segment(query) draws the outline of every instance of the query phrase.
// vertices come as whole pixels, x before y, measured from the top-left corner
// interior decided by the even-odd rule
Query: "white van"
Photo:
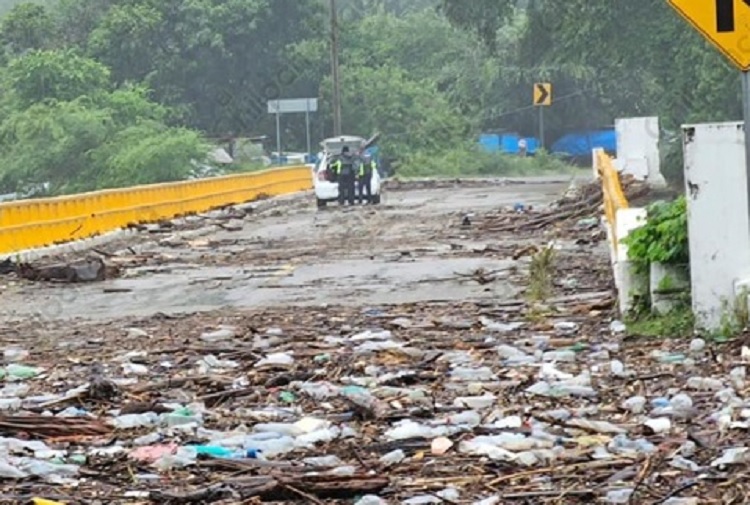
[[[341,136],[327,139],[320,143],[323,149],[318,155],[318,161],[313,167],[313,184],[318,208],[324,208],[328,202],[338,201],[338,182],[335,182],[329,169],[332,158],[341,154],[343,147],[348,146],[351,153],[357,153],[365,143],[366,139],[354,136]],[[371,184],[372,204],[380,204],[380,198],[381,181],[379,171],[375,170],[372,175]]]

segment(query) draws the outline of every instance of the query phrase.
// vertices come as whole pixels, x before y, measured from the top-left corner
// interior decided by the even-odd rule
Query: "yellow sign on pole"
[[[708,40],[712,43],[741,70],[746,71],[750,69],[750,0],[666,0],[672,7]]]
[[[550,106],[552,102],[552,87],[551,83],[535,83],[533,89],[533,105],[538,106]]]

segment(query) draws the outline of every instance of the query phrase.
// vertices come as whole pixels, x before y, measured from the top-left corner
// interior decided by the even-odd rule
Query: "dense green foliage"
[[[615,117],[658,115],[664,129],[673,135],[663,135],[666,145],[664,151],[672,178],[681,175],[681,150],[674,134],[681,124],[700,121],[737,120],[742,117],[739,73],[693,29],[664,2],[641,0],[594,2],[587,0],[527,0],[525,10],[517,10],[518,0],[472,0],[470,10],[464,0],[440,0],[445,12],[454,24],[481,36],[486,46],[498,53],[508,49],[504,34],[506,27],[520,17],[525,19],[512,59],[504,61],[522,68],[528,77],[521,88],[522,100],[512,90],[510,96],[518,108],[528,102],[528,83],[535,79],[547,79],[554,83],[556,100],[545,119],[555,131],[611,124]],[[507,93],[508,88],[499,87],[499,93]]]
[[[0,193],[47,182],[55,192],[185,177],[205,155],[207,140],[275,134],[275,119],[267,113],[266,101],[276,98],[320,97],[320,111],[312,116],[313,141],[331,135],[332,119],[327,0],[74,0],[34,1],[0,0],[0,81]],[[596,3],[584,0],[337,0],[339,8],[343,125],[345,133],[366,136],[376,130],[382,132],[381,150],[406,173],[492,174],[562,168],[554,159],[514,160],[485,154],[473,147],[480,132],[494,130],[537,135],[538,115],[530,103],[532,83],[546,79],[554,84],[554,105],[545,110],[546,138],[551,141],[570,131],[611,125],[617,116],[660,115],[664,127],[673,133],[684,122],[735,119],[741,114],[737,73],[664,3],[647,0]],[[285,115],[282,124],[285,151],[305,149],[305,127],[302,115]],[[665,151],[672,166],[680,166],[678,143],[673,141]]]
[[[686,197],[682,196],[670,202],[657,202],[649,206],[647,210],[647,218],[644,225],[634,230],[623,240],[628,247],[628,256],[632,261],[646,266],[651,263],[664,263],[680,265],[687,265],[689,261],[689,254]]]

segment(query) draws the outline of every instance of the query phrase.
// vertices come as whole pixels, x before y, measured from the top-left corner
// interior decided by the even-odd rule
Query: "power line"
[[[516,109],[494,116],[488,119],[494,119],[503,117],[525,111],[533,109],[538,106],[532,105],[526,106]],[[564,95],[558,98],[554,98],[554,103],[561,101],[577,96],[582,95],[584,91],[578,91],[567,95]]]

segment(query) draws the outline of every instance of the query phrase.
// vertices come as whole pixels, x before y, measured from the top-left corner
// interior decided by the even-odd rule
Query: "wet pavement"
[[[34,317],[53,319],[60,317],[111,318],[160,313],[181,313],[233,307],[239,308],[330,303],[351,305],[505,298],[517,295],[512,283],[497,283],[489,289],[463,280],[461,276],[480,269],[507,270],[513,267],[512,260],[473,253],[472,248],[483,247],[481,240],[474,244],[460,225],[464,216],[521,202],[530,206],[547,204],[561,195],[571,181],[549,183],[547,177],[509,185],[459,185],[385,192],[381,206],[345,208],[334,206],[318,213],[311,195],[283,199],[284,205],[258,205],[259,209],[231,222],[232,232],[215,225],[210,219],[188,221],[191,230],[183,232],[168,230],[139,236],[109,247],[118,262],[136,262],[122,278],[96,284],[52,287],[45,285],[6,286],[3,292],[2,316],[7,319]],[[149,258],[145,265],[138,265],[138,258]]]
[[[559,201],[568,184],[500,185],[472,183],[389,191],[381,208],[315,211],[308,196],[251,204],[243,211],[223,211],[157,226],[99,252],[121,268],[121,278],[87,285],[53,285],[2,276],[4,367],[0,368],[0,503],[26,503],[36,497],[67,504],[207,503],[404,504],[573,504],[582,503],[695,505],[745,502],[749,452],[745,444],[750,408],[745,366],[750,363],[750,351],[739,338],[724,345],[700,339],[643,340],[615,318],[610,264],[598,216],[597,187],[589,186]],[[513,205],[539,206],[531,212],[514,212]]]

